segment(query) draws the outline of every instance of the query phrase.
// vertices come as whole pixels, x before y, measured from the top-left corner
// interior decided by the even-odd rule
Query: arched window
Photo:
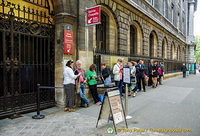
[[[141,28],[138,22],[134,21],[133,21],[130,26],[130,43],[129,41],[130,45],[130,54],[137,55],[143,55],[143,42],[142,38],[143,40],[142,32]]]
[[[135,26],[131,25],[130,28],[130,53],[136,55],[137,53],[137,30]]]
[[[96,33],[97,47],[96,46],[97,50],[103,51],[101,50],[105,51],[107,50],[106,41],[106,30],[107,32],[106,28],[107,18],[106,20],[106,16],[102,11],[101,16],[101,24],[96,25]]]
[[[177,49],[177,53],[176,54],[178,55],[176,56],[177,60],[180,60],[180,46],[178,46]]]
[[[181,52],[182,61],[185,61],[185,48],[182,48],[182,54]]]
[[[175,47],[174,42],[172,42],[171,47],[171,59],[175,59]]]
[[[167,43],[167,39],[165,37],[162,42],[162,58],[167,58],[167,45],[168,47]]]
[[[96,25],[96,49],[97,51],[106,52],[104,53],[108,52],[109,53],[110,51],[115,52],[118,50],[118,29],[116,19],[114,15],[111,10],[106,7],[102,5],[101,6],[101,24]]]
[[[157,35],[155,31],[153,31],[150,33],[149,40],[149,56],[152,57],[157,57],[157,50],[158,40]]]

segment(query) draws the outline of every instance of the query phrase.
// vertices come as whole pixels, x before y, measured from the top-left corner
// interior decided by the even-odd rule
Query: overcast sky
[[[197,9],[197,10],[194,15],[194,35],[197,36],[197,35],[200,36],[200,0],[198,0]]]

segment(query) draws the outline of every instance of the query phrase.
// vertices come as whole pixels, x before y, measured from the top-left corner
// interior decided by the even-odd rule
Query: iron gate
[[[36,109],[36,99],[37,83],[40,83],[41,85],[54,86],[54,26],[46,15],[46,13],[38,12],[38,10],[31,10],[28,8],[24,7],[21,9],[19,5],[13,7],[2,2],[0,8],[2,8],[2,12],[0,14],[0,118],[12,115],[16,112],[24,112],[31,111]],[[41,106],[44,108],[52,106],[55,104],[54,91],[44,90],[41,93]]]

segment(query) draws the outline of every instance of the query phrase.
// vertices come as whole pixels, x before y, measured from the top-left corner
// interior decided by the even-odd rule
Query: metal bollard
[[[40,84],[37,84],[37,115],[32,116],[33,119],[41,119],[45,118],[45,115],[40,115]]]

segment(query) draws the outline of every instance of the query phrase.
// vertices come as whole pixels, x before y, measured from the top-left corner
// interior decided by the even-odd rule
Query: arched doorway
[[[155,31],[153,31],[150,33],[149,40],[149,56],[152,57],[157,57],[157,50],[158,40],[157,35]]]
[[[168,44],[167,46],[167,41],[166,37],[165,37],[162,42],[162,58],[165,59],[167,58],[167,48]]]
[[[13,3],[4,1],[4,5],[0,5],[1,12],[0,19],[0,45],[2,45],[2,48],[0,48],[0,55],[2,52],[3,56],[0,59],[0,76],[0,83],[1,81],[0,89],[0,118],[14,114],[15,111],[20,112],[25,112],[37,109],[36,108],[35,105],[36,100],[37,84],[52,86],[54,86],[54,25],[53,20],[51,16],[52,11],[50,5],[50,0],[45,0],[38,3],[35,1],[30,1],[18,0]],[[54,93],[44,89],[41,93],[41,106],[44,108],[55,105]],[[19,4],[18,8],[14,7],[14,6]]]

